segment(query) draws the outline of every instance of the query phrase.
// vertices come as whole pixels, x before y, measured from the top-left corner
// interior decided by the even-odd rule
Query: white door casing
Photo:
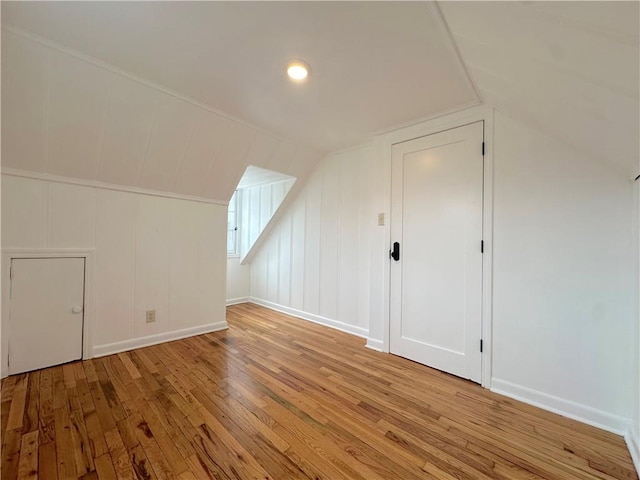
[[[68,362],[82,358],[83,348],[83,338],[85,263],[85,258],[12,258],[11,263],[11,273],[9,323],[9,374],[14,374]]]
[[[398,261],[390,259],[390,352],[473,381],[480,382],[482,370],[480,344],[482,329],[482,255],[481,251],[483,200],[483,121],[396,144],[392,148],[391,241],[400,243],[400,257]]]

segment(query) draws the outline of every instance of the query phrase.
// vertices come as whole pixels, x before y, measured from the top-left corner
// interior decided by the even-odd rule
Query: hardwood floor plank
[[[55,442],[51,441],[40,445],[38,455],[38,463],[39,467],[38,476],[39,480],[58,480],[56,448]]]
[[[395,356],[366,349],[362,339],[251,304],[240,304],[227,309],[229,329],[113,355],[9,377],[1,382],[2,480],[19,478],[62,479],[177,479],[370,480],[474,479],[483,480],[638,480],[623,438],[487,391],[472,383]]]
[[[22,436],[20,451],[20,457],[18,471],[18,480],[34,479],[38,479],[38,430],[36,429]]]
[[[113,462],[110,454],[106,453],[95,459],[96,471],[100,480],[117,480],[118,477],[114,468]]]
[[[11,430],[22,428],[27,392],[28,378],[28,374],[21,374],[17,380],[13,392],[6,429]]]

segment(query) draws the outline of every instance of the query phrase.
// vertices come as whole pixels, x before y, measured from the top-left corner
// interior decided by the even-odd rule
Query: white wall
[[[493,389],[620,433],[625,431],[632,416],[634,394],[637,390],[637,358],[634,347],[637,300],[634,260],[638,257],[632,234],[633,204],[633,183],[608,164],[581,155],[564,144],[496,111],[491,142],[494,150],[493,263]],[[264,304],[358,334],[368,333],[370,347],[384,347],[384,285],[383,264],[387,261],[388,240],[382,227],[376,227],[376,213],[388,207],[388,160],[372,148],[365,148],[325,158],[252,262],[251,295]]]
[[[238,189],[239,199],[239,230],[238,228],[240,257],[244,257],[251,249],[291,189],[296,180],[294,177],[286,180],[280,181]]]
[[[239,257],[236,256],[227,258],[227,276],[226,293],[227,305],[244,302],[248,301],[250,294],[250,265],[241,265]]]
[[[249,253],[262,233],[269,223],[296,181],[295,177],[287,179],[238,189],[238,230],[239,256],[228,257],[227,268],[227,305],[247,301],[250,295],[250,265],[243,263],[243,257]]]
[[[157,340],[225,328],[226,206],[171,198],[11,176],[2,174],[2,249],[95,249],[95,260],[93,349],[96,354],[103,354]],[[145,310],[156,309],[156,323],[145,323]]]
[[[494,128],[493,373],[492,387],[567,412],[623,432],[631,413],[633,367],[632,338],[635,308],[632,226],[632,182],[606,165],[580,155],[565,146],[496,111]]]
[[[635,332],[632,338],[633,343],[632,368],[632,378],[631,387],[634,393],[632,403],[631,425],[627,434],[626,439],[637,471],[640,475],[640,180],[636,180],[634,189],[635,193],[634,202],[635,211],[634,216],[635,221],[633,227],[635,251],[636,252],[635,265],[635,291],[636,295]],[[639,158],[638,173],[640,173],[640,156]]]
[[[363,147],[327,157],[313,174],[301,192],[294,200],[253,259],[251,266],[251,296],[254,301],[273,307],[365,337],[369,328],[369,276],[371,231],[376,228],[376,216],[372,209],[371,199],[374,194],[370,178],[374,156],[372,147]]]

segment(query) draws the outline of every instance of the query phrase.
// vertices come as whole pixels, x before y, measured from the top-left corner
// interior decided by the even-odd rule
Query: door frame
[[[1,268],[2,290],[1,326],[0,367],[0,375],[3,379],[8,375],[8,359],[9,353],[8,349],[11,331],[10,326],[10,266],[13,259],[64,258],[83,258],[85,262],[84,277],[84,291],[82,360],[92,358],[94,316],[95,312],[94,279],[95,251],[91,249],[48,249],[36,248],[30,249],[12,248],[2,250],[2,263]]]
[[[483,228],[484,252],[482,260],[482,333],[483,347],[481,371],[481,385],[485,388],[491,388],[492,366],[492,303],[493,293],[492,289],[493,267],[493,212],[494,138],[493,134],[494,118],[494,109],[486,106],[479,106],[421,122],[414,125],[380,134],[374,140],[377,164],[381,167],[384,202],[380,205],[388,219],[385,223],[378,245],[381,251],[371,270],[377,270],[377,275],[372,271],[372,282],[382,282],[379,288],[372,284],[372,292],[380,288],[381,299],[371,298],[372,323],[377,321],[382,323],[379,335],[383,338],[376,338],[371,332],[376,330],[370,327],[368,346],[390,354],[390,264],[388,253],[392,240],[390,227],[392,150],[393,145],[481,121],[484,121],[484,141],[485,145],[483,187]]]

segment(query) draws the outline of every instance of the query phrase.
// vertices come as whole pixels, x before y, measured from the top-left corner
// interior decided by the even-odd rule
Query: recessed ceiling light
[[[308,76],[310,71],[310,67],[306,62],[299,60],[293,60],[288,62],[286,66],[286,70],[287,74],[292,80],[297,81],[301,81],[305,80]]]

